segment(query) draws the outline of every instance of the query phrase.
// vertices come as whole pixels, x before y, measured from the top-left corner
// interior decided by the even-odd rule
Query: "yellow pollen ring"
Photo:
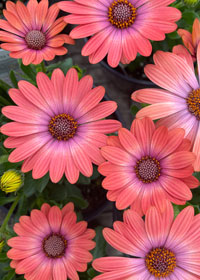
[[[111,24],[121,29],[127,28],[133,24],[135,20],[137,14],[136,13],[136,8],[127,0],[115,0],[111,5],[108,10],[108,17]]]
[[[157,278],[166,277],[171,274],[174,270],[176,266],[176,259],[175,254],[171,251],[165,248],[154,248],[156,249],[151,250],[146,256],[145,260],[146,266],[151,274]]]
[[[195,116],[199,121],[200,119],[200,88],[196,90],[194,90],[190,93],[189,94],[187,98],[186,99],[186,104],[187,102],[189,112]]]

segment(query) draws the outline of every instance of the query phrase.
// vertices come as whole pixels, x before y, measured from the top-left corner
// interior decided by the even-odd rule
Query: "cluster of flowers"
[[[107,198],[115,202],[118,209],[131,208],[124,212],[124,222],[114,222],[114,230],[107,228],[102,232],[109,245],[132,257],[109,257],[97,259],[93,262],[93,267],[102,274],[93,279],[106,280],[127,280],[131,279],[148,280],[158,279],[175,280],[187,279],[192,280],[200,279],[199,255],[200,227],[200,214],[194,216],[194,209],[190,206],[184,209],[175,220],[172,203],[183,205],[192,198],[191,189],[199,187],[199,181],[192,175],[194,171],[200,171],[200,85],[195,73],[194,62],[200,63],[200,22],[195,20],[192,34],[184,30],[178,31],[183,40],[185,47],[181,45],[174,47],[173,53],[158,51],[154,56],[155,65],[147,65],[144,70],[147,77],[161,88],[143,89],[132,93],[132,99],[138,102],[152,104],[138,112],[130,130],[121,127],[120,121],[104,119],[116,110],[117,104],[113,101],[100,102],[105,94],[104,88],[100,86],[93,89],[93,80],[91,76],[85,76],[79,80],[77,72],[74,68],[70,69],[65,76],[60,69],[53,70],[51,78],[41,72],[36,77],[37,87],[26,81],[20,81],[17,89],[9,89],[9,95],[16,105],[3,107],[2,113],[14,122],[9,122],[1,127],[1,132],[9,137],[4,142],[5,147],[14,149],[9,156],[10,163],[23,161],[22,172],[32,171],[33,179],[42,178],[48,171],[52,182],[57,183],[64,174],[71,184],[76,183],[80,173],[89,177],[93,172],[93,163],[99,166],[99,172],[106,177],[101,185],[107,190]],[[90,63],[97,63],[107,55],[108,64],[115,68],[120,62],[127,63],[135,59],[138,52],[144,56],[149,56],[153,50],[149,40],[163,40],[166,34],[177,29],[175,22],[181,18],[180,10],[167,6],[175,0],[84,0],[66,1],[55,4],[48,8],[48,0],[30,0],[26,7],[20,0],[15,4],[9,1],[4,12],[6,20],[0,19],[0,32],[1,48],[9,51],[12,58],[21,58],[24,64],[38,64],[45,60],[51,60],[57,55],[64,55],[67,51],[63,43],[74,44],[74,39],[92,36],[83,48],[82,55],[89,56]],[[95,234],[92,229],[87,229],[87,222],[77,222],[73,204],[69,203],[61,210],[56,206],[51,207],[45,203],[40,210],[32,210],[30,217],[23,215],[13,229],[18,236],[10,239],[7,244],[13,248],[7,253],[17,274],[23,274],[26,280],[53,280],[80,279],[76,271],[85,271],[93,256],[88,252],[95,247],[95,242],[91,240]],[[71,31],[70,36],[60,33],[67,23],[80,24]],[[57,19],[59,8],[71,14]],[[119,136],[105,136],[117,131]],[[152,120],[160,119],[155,124]],[[145,221],[141,218],[145,214]]]

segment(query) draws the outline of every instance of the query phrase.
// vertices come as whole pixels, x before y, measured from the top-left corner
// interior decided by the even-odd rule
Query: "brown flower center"
[[[200,119],[200,88],[196,90],[194,90],[190,93],[189,94],[187,98],[186,99],[186,100],[188,107],[189,112],[195,116],[199,121]]]
[[[49,132],[53,135],[52,136],[58,140],[63,140],[65,141],[69,139],[69,138],[73,138],[78,126],[76,121],[75,121],[73,117],[72,117],[68,114],[63,113],[63,114],[56,115],[56,116],[51,118],[48,128],[49,128]]]
[[[136,16],[136,8],[127,0],[114,0],[110,6],[108,12],[108,17],[111,24],[121,29],[126,28],[130,26],[134,23]]]
[[[159,178],[160,174],[160,170],[161,170],[159,161],[149,156],[144,156],[146,157],[143,157],[139,160],[137,162],[135,166],[134,166],[137,177],[143,182],[146,183],[150,183],[157,180]]]
[[[166,277],[171,274],[174,270],[176,266],[176,259],[175,254],[171,251],[165,248],[156,248],[152,250],[146,255],[145,262],[146,262],[146,266],[151,274],[160,279],[162,277]]]
[[[27,44],[30,49],[39,50],[40,50],[44,47],[46,43],[46,39],[44,34],[41,31],[37,30],[33,30],[29,32],[28,32],[25,38],[25,40]]]
[[[58,258],[62,257],[65,253],[65,251],[67,247],[67,242],[65,238],[62,235],[53,233],[54,234],[52,234],[44,239],[43,242],[43,250],[46,256],[50,258]]]

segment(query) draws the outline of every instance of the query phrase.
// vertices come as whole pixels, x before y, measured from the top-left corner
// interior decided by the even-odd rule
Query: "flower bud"
[[[24,174],[21,172],[17,170],[12,169],[10,170],[6,170],[8,171],[4,172],[0,179],[0,189],[6,193],[15,192],[23,185],[24,181]]]

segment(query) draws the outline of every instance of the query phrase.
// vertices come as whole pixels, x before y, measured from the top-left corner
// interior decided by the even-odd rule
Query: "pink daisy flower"
[[[199,79],[198,81],[196,77],[193,64],[188,64],[184,58],[172,53],[157,51],[154,57],[155,65],[148,65],[143,69],[148,78],[163,89],[143,89],[136,91],[132,94],[132,99],[138,102],[148,103],[153,105],[144,108],[137,113],[136,118],[142,118],[147,115],[153,119],[162,119],[157,122],[157,126],[164,125],[170,129],[179,127],[185,129],[185,136],[192,141],[192,150],[196,155],[196,160],[194,164],[194,171],[200,171],[200,111],[199,107],[200,101],[199,102],[200,94],[200,43],[197,52],[197,56]]]
[[[123,210],[129,206],[141,215],[146,213],[150,206],[157,206],[162,213],[165,208],[167,200],[177,204],[184,204],[193,197],[190,188],[198,188],[199,182],[196,178],[192,176],[193,170],[192,165],[195,159],[195,155],[189,151],[190,147],[190,141],[184,138],[184,130],[179,128],[169,131],[166,127],[162,126],[156,129],[152,120],[148,118],[140,120],[134,120],[131,127],[131,131],[121,127],[118,132],[118,136],[110,136],[107,141],[107,146],[101,148],[103,157],[108,161],[103,163],[99,166],[99,172],[106,177],[102,182],[102,186],[108,191],[107,198],[112,201],[116,201],[116,207]]]
[[[193,60],[196,61],[197,48],[200,41],[200,22],[198,18],[197,17],[194,21],[192,31],[192,35],[189,31],[182,29],[178,29],[178,31],[177,32],[182,39],[183,42],[185,46],[189,51],[192,56]],[[180,49],[182,48],[181,45],[178,45],[178,47],[176,45],[176,48],[180,48]]]
[[[65,280],[67,279],[78,280],[79,278],[77,271],[83,272],[87,270],[87,263],[91,261],[93,257],[89,251],[95,247],[95,242],[91,240],[95,235],[95,231],[91,229],[87,229],[87,222],[83,221],[76,223],[77,218],[74,209],[73,203],[69,203],[61,210],[56,206],[51,207],[46,203],[42,205],[41,210],[32,210],[30,216],[21,216],[18,223],[14,224],[14,230],[18,236],[9,239],[7,243],[12,249],[9,250],[7,254],[8,258],[12,259],[10,266],[15,269],[16,274],[24,274],[24,278],[27,280]]]
[[[56,19],[60,10],[56,4],[55,4],[48,8],[48,0],[43,0],[38,4],[38,0],[29,0],[27,7],[20,1],[15,4],[10,1],[6,1],[6,10],[2,10],[6,20],[0,19],[0,28],[5,31],[0,31],[0,41],[6,42],[1,44],[1,48],[10,51],[10,56],[14,58],[22,58],[23,63],[24,65],[33,64],[38,64],[45,60],[49,61],[54,59],[55,55],[63,55],[67,53],[67,49],[63,47],[64,43],[70,44],[74,44],[74,40],[65,34],[58,34],[63,30],[66,25],[62,18]]]
[[[9,156],[9,162],[19,162],[24,160],[22,167],[22,172],[26,172],[33,170],[32,174],[35,179],[43,177],[49,171],[51,180],[56,183],[61,179],[64,173],[71,184],[75,183],[78,179],[80,171],[85,176],[91,177],[93,170],[92,162],[98,165],[104,161],[99,149],[106,144],[107,136],[104,134],[114,132],[122,126],[119,121],[108,119],[103,119],[111,114],[116,110],[117,106],[116,102],[110,101],[100,102],[105,93],[105,89],[101,86],[92,89],[93,84],[93,80],[91,76],[85,76],[79,82],[77,71],[72,67],[67,73],[66,78],[60,69],[55,69],[50,80],[43,72],[38,73],[36,79],[38,88],[26,81],[21,81],[18,83],[19,89],[9,89],[9,95],[18,106],[7,106],[2,109],[2,114],[15,121],[6,124],[1,127],[1,132],[9,136],[4,143],[5,147],[10,148],[16,148]]]
[[[173,32],[178,26],[174,23],[181,18],[180,10],[167,6],[175,1],[173,0],[91,0],[77,0],[73,1],[69,1],[59,2],[58,5],[60,9],[72,14],[65,17],[65,21],[72,24],[79,24],[79,26],[74,28],[69,35],[74,39],[83,38],[94,35],[85,45],[82,50],[82,56],[89,56],[89,60],[92,64],[100,62],[108,53],[107,59],[108,63],[111,67],[116,67],[120,61],[123,63],[128,63],[136,58],[137,52],[144,56],[149,56],[153,50],[149,40],[161,41],[165,39],[165,33]]]
[[[162,215],[155,207],[150,208],[147,213],[144,221],[136,212],[130,210],[124,211],[124,222],[115,222],[113,226],[114,230],[107,228],[103,230],[104,237],[109,244],[120,252],[130,255],[130,257],[106,257],[97,259],[93,261],[93,267],[98,271],[104,273],[92,279],[95,280],[131,280],[135,279],[142,280],[152,280],[156,279],[169,280],[195,280],[200,279],[200,268],[199,263],[200,249],[199,245],[200,239],[200,214],[194,216],[194,209],[190,206],[181,211],[174,221],[173,207],[168,202],[166,210]]]

